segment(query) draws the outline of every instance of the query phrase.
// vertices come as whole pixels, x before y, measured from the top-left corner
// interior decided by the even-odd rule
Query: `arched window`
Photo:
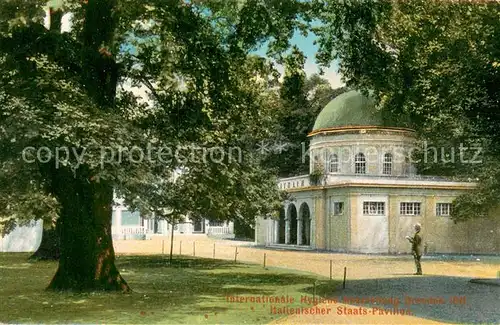
[[[331,154],[329,160],[329,172],[331,173],[335,173],[339,172],[339,165],[338,156],[335,154]]]
[[[365,155],[362,153],[358,153],[355,157],[355,173],[358,174],[365,174],[366,172],[366,162]]]
[[[384,155],[383,162],[383,166],[382,171],[383,175],[391,175],[392,173],[392,155],[391,153],[387,153]]]

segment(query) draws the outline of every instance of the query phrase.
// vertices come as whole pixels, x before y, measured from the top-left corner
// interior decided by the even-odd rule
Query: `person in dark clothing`
[[[406,237],[410,242],[412,245],[412,254],[413,254],[416,267],[417,271],[414,275],[422,275],[422,270],[420,261],[422,254],[422,237],[420,236],[421,226],[421,225],[417,223],[414,227],[415,231],[413,238],[409,236]]]

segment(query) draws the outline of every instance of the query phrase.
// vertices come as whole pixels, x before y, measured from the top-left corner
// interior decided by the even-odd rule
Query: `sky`
[[[305,37],[298,32],[296,32],[291,41],[292,45],[295,45],[303,52],[307,59],[304,68],[305,71],[308,76],[319,72],[318,66],[315,61],[315,53],[317,52],[318,46],[313,43],[317,37],[311,33],[306,37]],[[323,77],[328,80],[334,89],[344,86],[344,82],[341,80],[341,76],[337,71],[338,65],[334,63],[327,69],[325,69]],[[63,16],[62,23],[62,32],[69,31],[71,27],[71,14],[67,14]],[[256,52],[258,55],[265,56],[266,54],[266,46],[264,46]],[[47,14],[45,21],[45,25],[48,27],[49,23]],[[283,67],[278,65],[278,70],[283,74]],[[61,1],[59,0],[51,0],[54,1]]]
[[[296,32],[291,40],[291,44],[296,46],[303,52],[307,59],[304,67],[305,73],[309,76],[315,73],[319,73],[319,68],[315,61],[315,55],[317,51],[318,46],[313,43],[317,38],[315,34],[310,33],[306,38],[298,32]],[[327,79],[330,83],[333,89],[338,88],[344,86],[345,84],[341,79],[341,75],[337,72],[338,64],[334,62],[329,68],[324,70],[323,78]],[[262,56],[265,56],[267,47],[265,45],[256,53]],[[278,69],[283,74],[283,67],[279,66]]]

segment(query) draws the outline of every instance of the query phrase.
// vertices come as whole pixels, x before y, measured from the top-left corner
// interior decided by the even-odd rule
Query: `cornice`
[[[454,185],[428,184],[384,184],[362,183],[343,183],[341,184],[334,184],[323,186],[314,186],[293,188],[285,189],[285,191],[292,193],[298,192],[311,191],[316,191],[328,189],[333,188],[356,188],[360,187],[369,188],[406,188],[436,190],[470,190],[475,188],[476,184],[466,185],[458,184]]]
[[[395,127],[370,126],[345,126],[343,127],[325,128],[312,131],[308,135],[308,137],[316,136],[316,135],[339,134],[353,133],[357,134],[361,133],[361,134],[365,133],[382,132],[387,132],[404,134],[408,136],[415,136],[415,131],[409,128]]]

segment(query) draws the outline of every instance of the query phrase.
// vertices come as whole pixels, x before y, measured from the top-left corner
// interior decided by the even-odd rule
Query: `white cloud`
[[[342,77],[334,67],[335,66],[330,66],[329,68],[324,70],[324,74],[322,76],[323,78],[329,80],[330,84],[333,89],[339,88],[345,86],[345,84],[342,80]],[[307,75],[308,76],[309,76],[316,73],[319,74],[319,68],[317,64],[313,61],[311,60],[307,60],[306,65],[305,63],[304,69]]]
[[[346,85],[345,83],[342,79],[342,75],[340,74],[336,71],[332,69],[327,69],[329,70],[326,70],[324,75],[323,77],[329,81],[333,89],[339,88],[344,86]]]
[[[330,84],[333,89],[339,88],[345,86],[345,82],[342,81],[342,76],[333,65],[324,70],[324,74],[321,77],[329,81]],[[304,71],[308,77],[314,74],[319,74],[319,68],[317,64],[312,60],[307,60],[304,66]],[[284,80],[283,79],[284,71],[284,66],[276,64],[276,68],[279,72],[281,74],[280,81]]]

